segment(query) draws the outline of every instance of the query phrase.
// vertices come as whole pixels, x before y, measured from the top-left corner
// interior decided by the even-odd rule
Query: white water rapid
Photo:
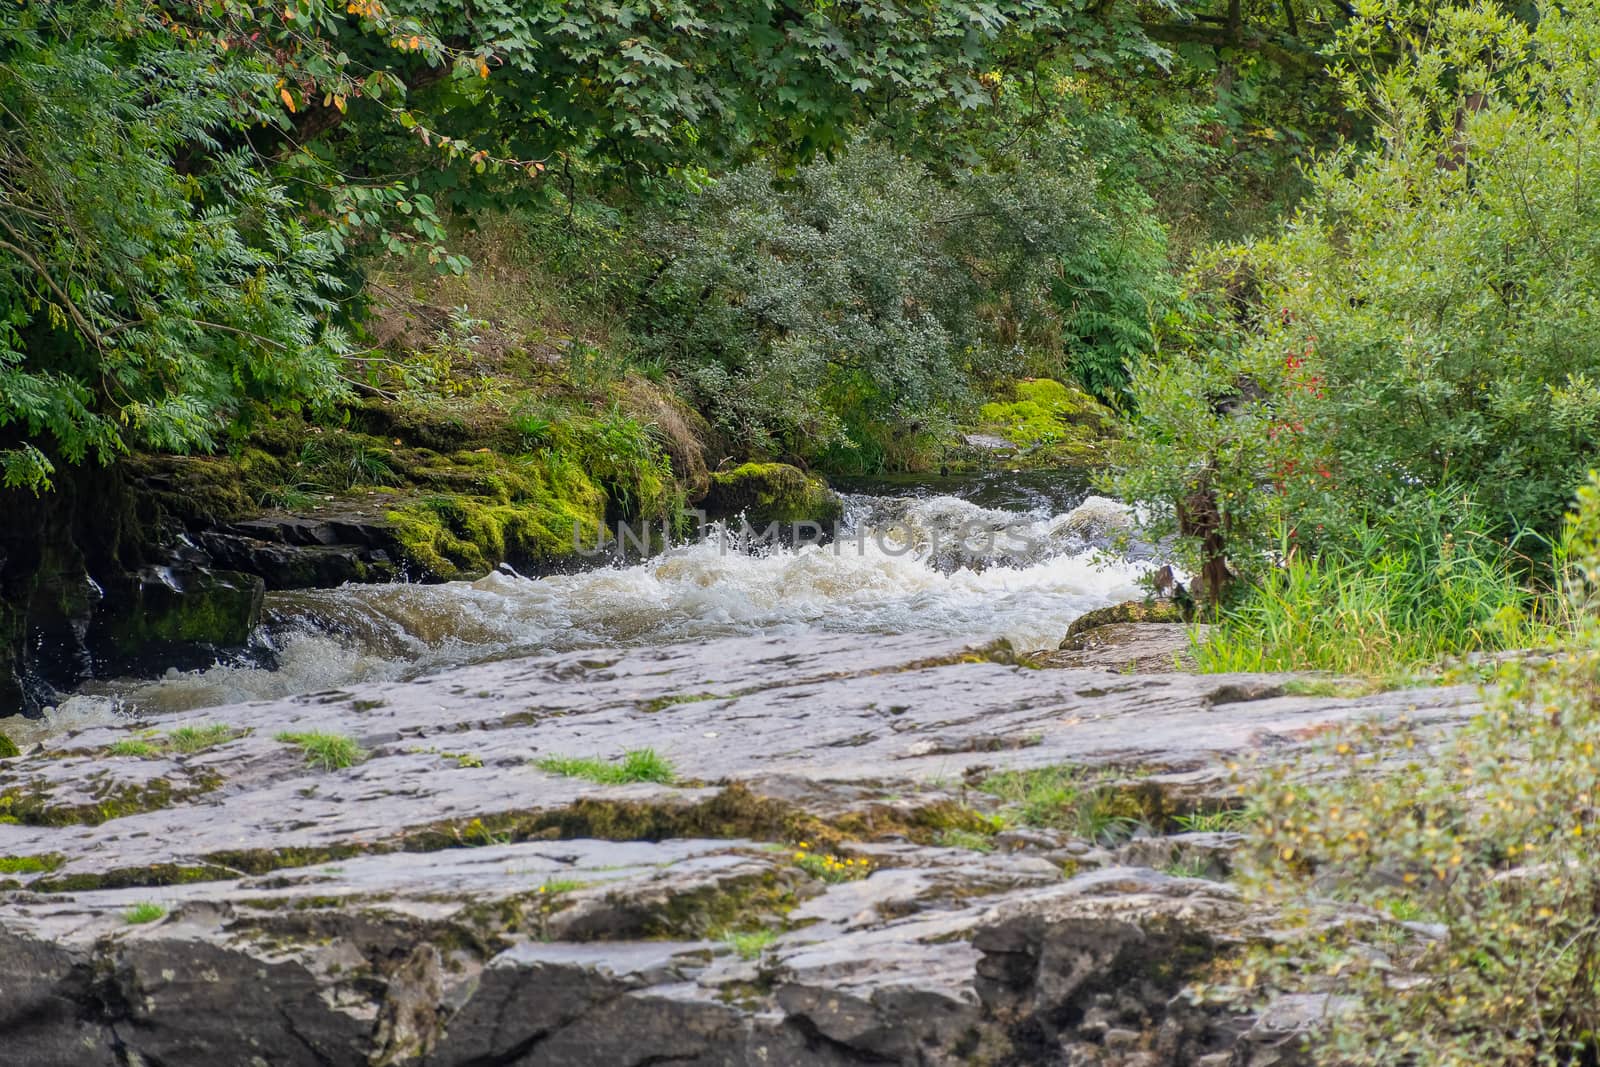
[[[766,633],[803,635],[812,630],[873,634],[918,631],[970,637],[976,642],[1003,636],[1019,651],[1055,647],[1071,621],[1087,610],[1140,595],[1137,577],[1152,564],[1110,550],[1115,534],[1129,523],[1125,506],[1096,496],[1068,508],[1036,496],[997,510],[954,495],[905,496],[853,495],[838,539],[821,547],[749,546],[730,536],[712,536],[630,564],[534,579],[499,572],[472,583],[370,585],[270,594],[264,643],[273,669],[237,662],[151,680],[95,683],[66,699],[31,729],[52,732],[94,722],[121,710],[172,711],[317,691],[362,680],[398,678],[441,667],[539,651],[664,643],[724,635]]]

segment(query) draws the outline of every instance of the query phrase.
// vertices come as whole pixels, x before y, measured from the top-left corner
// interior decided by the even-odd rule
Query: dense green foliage
[[[1160,54],[1133,21],[1092,20],[1071,7],[1027,0],[1000,4],[866,0],[792,8],[761,3],[480,3],[295,0],[280,7],[38,1],[9,6],[0,16],[0,439],[5,485],[45,488],[59,462],[105,461],[130,448],[210,449],[223,429],[262,406],[323,409],[348,395],[341,359],[366,257],[420,253],[442,271],[464,272],[468,261],[449,248],[446,217],[521,204],[537,213],[584,188],[682,189],[711,180],[711,168],[760,154],[787,161],[841,148],[865,121],[924,145],[955,139],[994,98],[995,66],[1058,53],[1087,68],[1142,61]],[[944,388],[932,381],[920,384],[912,407]]]
[[[1467,521],[1446,522],[1426,526],[1374,527],[1356,532],[1353,543],[1328,548],[1319,554],[1287,553],[1284,564],[1221,613],[1212,629],[1194,650],[1202,671],[1321,671],[1399,685],[1455,654],[1523,649],[1539,644],[1566,616],[1545,587],[1531,581],[1525,561]]]
[[[965,173],[953,186],[877,147],[863,144],[837,162],[805,165],[786,183],[763,165],[738,171],[696,199],[686,220],[664,231],[659,241],[670,258],[645,314],[652,322],[650,342],[695,389],[719,425],[742,447],[758,453],[817,456],[833,450],[853,451],[867,467],[899,438],[948,432],[951,414],[974,402],[981,384],[1019,372],[1027,337],[1051,331],[1049,293],[1054,263],[1099,236],[1092,171],[1067,154],[1024,174]]]
[[[1503,538],[1528,527],[1548,537],[1557,530],[1565,499],[1591,461],[1600,427],[1593,257],[1600,230],[1600,204],[1584,170],[1600,136],[1600,87],[1591,55],[1600,31],[1590,10],[1544,13],[1535,29],[1508,11],[1446,7],[1397,55],[1390,34],[1394,19],[1425,17],[1403,4],[1383,4],[1345,28],[1338,70],[1350,99],[1374,115],[1378,137],[1371,147],[1351,145],[1328,157],[1311,174],[1311,191],[1292,222],[1272,237],[1210,253],[1194,273],[1194,312],[1134,378],[1139,432],[1117,489],[1179,525],[1176,504],[1202,492],[1215,499],[1236,566],[1252,573],[1285,545],[1315,552],[1354,542],[1366,528],[1426,530],[1442,503]]]
[[[334,246],[326,229],[305,223],[282,186],[261,174],[248,152],[219,143],[272,85],[263,72],[248,65],[218,64],[211,53],[158,30],[153,11],[87,4],[9,5],[0,13],[0,462],[5,486],[47,486],[57,459],[106,461],[132,444],[178,450],[209,446],[240,402],[320,403],[339,395],[335,358],[345,343],[326,317],[342,287],[334,275]],[[210,151],[207,167],[184,165],[195,151]]]

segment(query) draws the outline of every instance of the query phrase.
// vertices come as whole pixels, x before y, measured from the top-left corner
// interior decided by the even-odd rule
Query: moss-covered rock
[[[254,511],[258,505],[247,488],[247,479],[241,476],[241,464],[228,457],[209,457],[135,454],[124,461],[128,483],[147,511],[153,505],[152,524],[171,519],[184,524],[217,523],[244,516]],[[256,451],[254,455],[264,457],[265,453]]]
[[[746,463],[730,470],[712,474],[709,490],[701,503],[702,508],[714,518],[743,514],[751,526],[760,527],[774,522],[782,524],[811,521],[830,527],[843,516],[843,501],[822,479],[783,463]]]
[[[1080,635],[1100,627],[1117,624],[1182,623],[1192,621],[1192,606],[1187,606],[1172,598],[1155,598],[1144,600],[1132,600],[1089,611],[1075,619],[1071,624],[1059,647],[1063,649],[1073,649],[1079,647],[1075,642]]]
[[[1016,446],[1036,465],[1062,465],[1071,466],[1103,462],[1107,444],[1117,425],[1114,414],[1085,392],[1050,379],[1022,380],[1015,385],[1015,400],[993,401],[982,406],[979,413],[980,423],[975,429],[981,434],[996,435]]]
[[[580,466],[554,453],[515,458],[484,452],[455,454],[450,460],[412,472],[419,483],[450,490],[432,493],[387,512],[408,568],[418,575],[450,580],[482,575],[503,561],[524,566],[576,556],[580,545],[592,542],[606,512],[606,495]]]

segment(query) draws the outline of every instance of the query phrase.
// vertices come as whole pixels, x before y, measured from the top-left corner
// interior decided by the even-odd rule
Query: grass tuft
[[[227,742],[240,735],[233,727],[223,724],[207,724],[199,726],[184,726],[168,732],[165,744],[173,751],[182,754],[193,754]]]
[[[204,751],[243,736],[250,731],[219,723],[205,724],[179,727],[168,732],[165,737],[155,737],[153,731],[147,731],[143,737],[117,741],[107,747],[109,755],[142,758],[155,758],[166,755],[189,755]]]
[[[169,910],[163,905],[152,902],[140,902],[127,909],[123,914],[124,922],[130,925],[139,925],[155,922],[165,917]]]
[[[1247,811],[1236,809],[1207,812],[1193,812],[1178,816],[1173,820],[1183,832],[1243,832],[1250,826],[1250,817]]]
[[[555,756],[541,758],[534,763],[542,770],[565,777],[579,777],[602,784],[621,784],[643,782],[670,784],[675,780],[676,774],[671,764],[651,748],[628,751],[619,761],[603,761],[598,759]]]
[[[1105,777],[1076,767],[1056,766],[1027,770],[1001,772],[988,777],[978,786],[981,790],[997,797],[1003,804],[1002,816],[1019,824],[1062,830],[1095,842],[1109,842],[1127,838],[1146,822],[1146,813],[1138,798],[1126,791],[1111,787]]]
[[[744,961],[755,961],[778,938],[779,933],[776,929],[765,928],[749,931],[725,931],[717,937],[726,944]]]
[[[317,732],[283,732],[275,735],[275,740],[300,747],[305,752],[307,765],[324,770],[334,770],[348,768],[364,760],[368,754],[354,739],[346,735]]]

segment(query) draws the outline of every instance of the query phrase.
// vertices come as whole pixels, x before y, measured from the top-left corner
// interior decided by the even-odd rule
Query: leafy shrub
[[[1105,227],[1098,240],[1082,243],[1066,252],[1052,290],[1061,318],[1067,368],[1069,375],[1097,398],[1120,407],[1127,403],[1130,369],[1154,348],[1153,318],[1176,300],[1177,284],[1169,262],[1166,230],[1140,186],[1131,182],[1115,190],[1107,187],[1100,216]]]
[[[1254,788],[1256,814],[1246,880],[1256,895],[1282,908],[1295,933],[1256,955],[1242,976],[1242,988],[1308,988],[1352,998],[1316,1042],[1319,1061],[1329,1064],[1458,1067],[1483,1064],[1579,1064],[1593,1061],[1600,1024],[1600,910],[1600,867],[1593,862],[1594,838],[1600,831],[1600,657],[1600,480],[1590,478],[1572,523],[1575,567],[1568,593],[1579,621],[1577,633],[1560,654],[1502,667],[1482,714],[1446,736],[1417,723],[1371,723],[1342,732],[1303,765],[1280,769]]]
[[[0,129],[0,301],[0,480],[7,486],[48,487],[57,461],[108,460],[135,444],[174,450],[208,448],[232,414],[251,401],[327,403],[343,392],[335,360],[346,341],[327,321],[340,286],[334,276],[339,239],[327,228],[306,226],[283,186],[266,178],[252,152],[223,150],[218,141],[255,111],[249,101],[272,97],[272,77],[257,66],[209,48],[188,47],[154,5],[7,5],[0,13],[0,109],[7,117]],[[193,154],[207,158],[181,169],[174,161]]]
[[[804,165],[788,180],[763,165],[740,169],[693,200],[686,220],[655,235],[668,262],[644,310],[645,349],[662,355],[699,395],[716,423],[739,447],[758,454],[825,455],[838,467],[882,465],[904,439],[930,438],[951,425],[953,415],[972,406],[979,384],[1018,372],[1030,343],[1059,355],[1059,328],[1049,294],[1056,260],[1097,241],[1102,230],[1094,174],[1064,146],[1023,173],[965,172],[949,183],[880,146],[860,142],[839,160]]]
[[[1238,566],[1259,570],[1287,530],[1293,544],[1313,550],[1352,539],[1355,531],[1425,520],[1429,501],[1457,488],[1482,510],[1489,532],[1506,535],[1527,526],[1548,537],[1557,530],[1567,495],[1600,444],[1600,277],[1591,264],[1600,240],[1600,191],[1584,171],[1600,144],[1600,89],[1588,51],[1600,43],[1600,20],[1588,9],[1542,15],[1536,28],[1504,9],[1445,6],[1431,16],[1400,1],[1374,5],[1342,34],[1338,72],[1352,107],[1374,113],[1378,136],[1372,148],[1345,147],[1313,170],[1309,197],[1293,222],[1272,238],[1213,252],[1193,274],[1194,314],[1135,375],[1131,390],[1140,418],[1112,491],[1149,509],[1158,533],[1177,530],[1177,504],[1198,492],[1213,495]],[[1395,25],[1427,27],[1397,47]]]

